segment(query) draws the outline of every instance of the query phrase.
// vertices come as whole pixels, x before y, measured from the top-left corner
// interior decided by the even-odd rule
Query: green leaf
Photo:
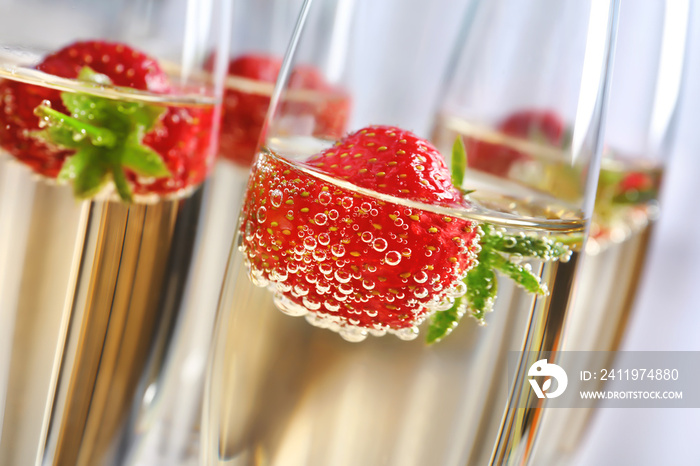
[[[92,83],[102,85],[112,85],[112,80],[106,75],[97,72],[87,66],[81,68],[78,76],[78,80]]]
[[[464,142],[461,136],[457,136],[453,145],[452,152],[451,167],[452,181],[454,186],[458,188],[462,186],[467,165],[467,156]]]
[[[507,259],[498,253],[494,252],[490,254],[489,261],[495,269],[512,279],[530,293],[545,295],[547,291],[540,283],[539,277],[535,275],[526,264],[517,264]]]
[[[545,260],[552,260],[562,258],[569,255],[569,248],[562,243],[554,240],[548,237],[540,237],[525,235],[493,234],[488,236],[486,240],[492,249],[509,254],[516,254],[525,257],[539,258]]]
[[[90,162],[90,156],[89,158],[90,149],[79,151],[66,159],[58,175],[57,179],[61,181],[72,181],[81,173]]]
[[[152,105],[145,105],[141,103],[131,102],[120,102],[116,110],[128,118],[141,137],[151,131],[164,113],[167,109]]]
[[[160,155],[143,144],[143,137],[158,124],[166,108],[137,102],[116,100],[84,93],[61,92],[61,100],[71,115],[66,115],[42,103],[34,111],[45,128],[31,133],[35,137],[48,143],[75,150],[75,154],[67,158],[59,175],[60,180],[72,182],[75,195],[80,198],[92,197],[111,179],[121,199],[128,202],[132,201],[132,191],[124,169],[130,169],[142,176],[161,178],[172,176]],[[79,80],[100,85],[113,85],[107,76],[97,73],[88,67],[84,67],[79,74]],[[132,91],[124,88],[123,92]]]
[[[133,144],[126,144],[124,150],[122,160],[122,164],[126,167],[132,170],[141,176],[145,176],[159,178],[172,176],[170,172],[158,153],[146,146]]]
[[[75,196],[81,199],[90,198],[99,192],[108,180],[109,164],[107,160],[98,153],[91,149],[86,148],[72,157],[80,156],[81,161],[78,166],[79,170],[76,171],[73,180],[73,189]]]
[[[486,313],[490,312],[496,299],[497,289],[497,278],[491,267],[489,260],[489,252],[482,250],[479,256],[479,263],[473,269],[469,271],[466,278],[467,290],[466,297],[468,301],[468,306],[473,315],[478,321],[482,322]]]
[[[74,138],[74,134],[70,129],[59,127],[50,127],[45,129],[31,132],[30,134],[33,138],[39,139],[50,145],[53,145],[68,149],[78,149],[84,145],[83,140],[79,138]]]
[[[432,315],[426,337],[426,344],[432,344],[438,342],[447,335],[457,326],[459,321],[465,312],[464,306],[462,298],[457,298],[452,307],[444,311],[439,311]]]
[[[123,169],[117,164],[112,165],[112,178],[118,193],[121,199],[127,202],[132,202],[132,191],[126,178]]]
[[[96,146],[113,147],[116,143],[116,137],[114,133],[108,129],[97,127],[57,111],[44,104],[37,106],[34,112],[38,117],[43,119],[51,128],[57,128],[62,130],[71,132],[75,141],[79,141],[86,137],[91,144]],[[51,137],[51,130],[49,134]]]

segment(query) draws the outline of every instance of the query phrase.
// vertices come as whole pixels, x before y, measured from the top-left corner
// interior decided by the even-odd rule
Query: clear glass
[[[186,308],[197,310],[180,326],[177,344],[171,349],[171,360],[167,378],[161,385],[160,398],[149,416],[149,427],[142,440],[133,446],[129,454],[130,464],[149,466],[161,465],[196,464],[199,454],[200,419],[206,361],[214,325],[214,319],[228,256],[224,251],[228,251],[236,229],[241,201],[278,72],[301,6],[302,0],[235,0],[229,18],[231,35],[226,63],[227,71],[223,100],[218,152],[207,187],[207,202],[203,214],[198,253],[194,259],[193,274],[186,296]]]
[[[119,464],[149,424],[149,415],[162,396],[162,384],[170,370],[171,349],[182,328],[198,312],[185,304],[206,196],[204,191],[215,157],[229,36],[230,1],[221,0],[203,2],[117,1],[89,2],[27,0],[3,2],[0,20],[0,360],[0,465],[80,465]]]
[[[613,66],[610,100],[606,119],[602,165],[595,209],[575,300],[566,325],[563,349],[574,351],[618,351],[633,308],[638,288],[645,269],[646,257],[655,222],[660,214],[659,195],[664,172],[669,160],[675,131],[677,110],[682,97],[691,1],[621,1],[616,51]],[[557,409],[545,411],[541,434],[543,441],[539,442],[533,464],[568,464],[580,443],[595,411],[591,409]]]
[[[508,408],[519,404],[525,378],[509,388],[506,358],[508,350],[551,351],[559,348],[563,321],[576,277],[579,250],[592,208],[601,147],[600,130],[616,2],[487,1],[468,4],[416,2],[398,14],[394,4],[365,1],[329,3],[344,11],[338,26],[327,21],[328,2],[306,1],[271,103],[262,144],[254,163],[220,301],[203,411],[202,463],[215,465],[472,464],[517,462],[529,453],[538,418],[531,411]],[[548,141],[540,137],[547,128],[506,135],[496,122],[522,107],[556,111],[571,137]],[[473,164],[470,145],[481,140],[522,150],[533,165],[529,179],[493,173],[493,161]],[[348,102],[350,136],[333,145],[340,136],[327,129],[313,104],[326,96],[333,102]],[[329,84],[323,96],[294,89],[294,70],[302,64],[316,66]],[[449,180],[450,149],[459,134],[466,144],[469,166],[458,190]],[[508,277],[491,275],[496,265],[548,287],[531,294]],[[563,251],[532,258],[519,256],[510,249],[555,243]],[[336,53],[334,33],[347,30],[352,40],[347,53]],[[465,315],[450,334],[442,319],[490,310],[481,320]],[[456,39],[453,65],[444,78],[435,64],[448,56]],[[425,344],[434,332],[449,333],[439,342]],[[450,15],[455,29],[439,21]],[[436,14],[450,7],[452,15]]]

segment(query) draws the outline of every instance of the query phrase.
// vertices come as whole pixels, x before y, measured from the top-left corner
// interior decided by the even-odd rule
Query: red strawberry
[[[646,191],[654,188],[654,181],[649,174],[640,172],[631,172],[624,177],[619,186],[619,191],[622,193],[633,190],[638,191]]]
[[[224,99],[222,121],[219,143],[219,151],[222,156],[236,163],[243,165],[250,165],[254,156],[258,140],[270,102],[269,92],[277,78],[281,65],[281,60],[275,57],[260,55],[244,55],[230,61],[228,71],[229,75],[249,80],[248,86],[258,83],[268,83],[269,87],[260,89],[259,93],[252,92],[242,83],[231,83],[226,89]]]
[[[228,72],[230,76],[242,78],[248,81],[230,82],[225,94],[223,118],[219,145],[222,156],[236,163],[247,166],[252,162],[270,101],[269,93],[279,73],[282,61],[274,56],[247,54],[232,60],[229,64]],[[282,111],[286,114],[297,115],[310,114],[314,123],[314,135],[339,137],[344,130],[349,110],[349,102],[344,94],[339,98],[333,87],[328,84],[320,73],[313,67],[300,65],[291,73],[289,88],[318,91],[322,97],[312,102],[286,102]],[[268,86],[255,88],[258,83],[268,84]]]
[[[0,99],[4,104],[4,111],[0,113],[0,145],[39,174],[53,178],[57,176],[65,161],[74,151],[62,149],[44,142],[32,133],[39,128],[39,119],[33,112],[44,101],[48,101],[52,109],[65,114],[70,113],[63,104],[60,91],[7,80],[0,83]],[[143,141],[162,157],[173,176],[170,180],[153,181],[138,178],[134,172],[126,169],[126,176],[132,182],[137,193],[168,193],[201,181],[200,173],[206,169],[208,152],[201,142],[195,142],[194,138],[208,138],[205,133],[211,123],[210,111],[171,107],[167,109],[156,129],[145,137]],[[44,72],[65,78],[77,78],[86,67],[109,78],[113,85],[160,93],[172,93],[167,75],[152,58],[123,44],[98,41],[85,41],[74,43],[47,56],[36,68]],[[188,150],[196,146],[201,149],[195,153]]]
[[[213,125],[214,114],[210,108],[200,108],[170,107],[161,119],[161,124],[143,138],[143,143],[157,152],[162,158],[171,175],[147,181],[138,177],[136,173],[129,171],[127,175],[130,181],[134,184],[133,189],[135,194],[145,195],[151,193],[173,193],[188,187],[196,186],[203,182],[210,171],[213,160],[212,155],[211,129]]]
[[[298,118],[303,115],[310,115],[314,123],[312,135],[318,137],[328,139],[337,139],[343,135],[350,115],[350,98],[346,93],[328,84],[319,71],[311,66],[299,65],[292,72],[290,76],[289,88],[317,91],[319,96],[311,102],[305,102],[287,101],[283,109],[283,113],[294,115]]]
[[[249,263],[251,277],[256,284],[269,287],[275,294],[276,303],[283,311],[296,315],[306,314],[311,323],[339,331],[344,338],[359,342],[368,332],[379,335],[389,332],[407,339],[416,337],[417,325],[439,308],[449,307],[451,298],[464,292],[461,280],[474,265],[479,238],[477,225],[473,222],[357,193],[304,171],[310,169],[323,171],[325,175],[380,193],[432,205],[465,207],[468,203],[451,184],[450,175],[441,156],[432,145],[409,132],[394,127],[372,126],[350,135],[307,161],[307,168],[293,165],[271,153],[261,156],[253,169],[242,215],[242,247]]]
[[[498,129],[505,135],[518,138],[522,138],[555,146],[559,146],[563,140],[565,129],[563,124],[559,117],[553,112],[544,110],[524,110],[512,114],[498,125]],[[468,156],[468,163],[471,168],[500,176],[506,176],[511,166],[516,162],[529,159],[529,155],[502,144],[487,142],[465,137],[465,145]]]

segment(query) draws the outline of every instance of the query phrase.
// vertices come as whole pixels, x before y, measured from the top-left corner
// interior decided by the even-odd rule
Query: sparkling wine
[[[134,434],[134,420],[154,399],[177,323],[182,319],[184,291],[188,283],[202,205],[203,186],[198,183],[162,194],[136,194],[132,204],[119,201],[110,184],[90,200],[77,200],[70,187],[32,171],[33,166],[4,151],[0,155],[0,314],[3,350],[0,367],[0,407],[3,415],[0,443],[0,464],[101,464],[117,462]],[[69,92],[84,92],[115,101],[146,103],[159,107],[208,112],[213,103],[205,99],[124,92],[115,88],[83,88],[79,81],[61,79],[10,64],[2,68],[2,78]],[[206,154],[209,136],[202,133],[196,147]]]
[[[274,291],[253,284],[257,277],[254,269],[251,275],[238,248],[246,232],[243,224],[232,251],[221,301],[203,420],[205,464],[264,464],[274,465],[345,464],[481,464],[489,459],[508,398],[507,351],[523,349],[525,330],[531,328],[532,340],[550,344],[542,335],[545,322],[554,327],[562,323],[573,285],[578,254],[575,250],[568,261],[546,262],[532,260],[530,265],[551,292],[545,296],[533,296],[503,277],[498,277],[498,293],[492,313],[487,314],[485,328],[466,315],[457,328],[442,341],[429,346],[419,337],[425,333],[422,325],[418,339],[403,341],[404,334],[368,337],[360,343],[347,342],[331,330],[342,331],[334,319],[319,319],[316,315],[293,308],[290,313],[306,317],[288,317],[275,306]],[[398,212],[409,207],[422,215],[433,213],[492,224],[513,233],[523,232],[540,237],[553,236],[576,245],[585,225],[575,211],[522,187],[520,193],[510,193],[489,184],[489,180],[468,178],[464,186],[476,186],[473,209],[441,209],[363,191],[358,195],[396,207]],[[270,141],[270,151],[261,152],[255,169],[283,161],[293,169],[305,170],[292,161],[316,152],[326,143],[306,139]],[[325,177],[316,182],[337,183],[352,192],[353,187]],[[317,177],[312,171],[304,176]],[[257,185],[248,189],[266,189]]]

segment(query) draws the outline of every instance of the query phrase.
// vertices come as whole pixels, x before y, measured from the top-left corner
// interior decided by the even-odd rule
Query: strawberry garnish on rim
[[[290,315],[304,315],[312,324],[333,329],[350,341],[361,341],[367,334],[380,335],[392,333],[404,339],[416,338],[419,323],[431,317],[428,341],[437,341],[450,332],[461,316],[469,310],[480,322],[493,304],[496,289],[494,269],[502,271],[532,292],[545,293],[537,278],[525,267],[506,259],[510,248],[519,255],[550,258],[565,257],[569,251],[559,243],[531,237],[512,244],[515,237],[487,225],[430,210],[430,206],[465,209],[470,203],[454,185],[441,154],[428,142],[405,130],[388,126],[370,126],[347,136],[328,149],[312,157],[303,165],[294,165],[270,153],[263,153],[253,168],[242,214],[242,247],[253,283],[272,289],[278,307]],[[334,180],[344,181],[375,195],[364,194]]]
[[[0,99],[4,104],[4,111],[0,113],[0,144],[5,150],[43,176],[71,182],[78,198],[92,197],[112,180],[120,197],[128,202],[133,194],[168,194],[201,183],[208,169],[208,145],[200,142],[208,139],[207,132],[211,124],[211,112],[207,110],[159,106],[130,101],[114,100],[85,93],[61,91],[8,80],[0,83]],[[143,91],[159,94],[173,94],[167,76],[154,59],[124,44],[99,41],[84,41],[74,43],[47,56],[36,68],[41,71],[61,77],[80,80],[93,87],[121,87]]]

